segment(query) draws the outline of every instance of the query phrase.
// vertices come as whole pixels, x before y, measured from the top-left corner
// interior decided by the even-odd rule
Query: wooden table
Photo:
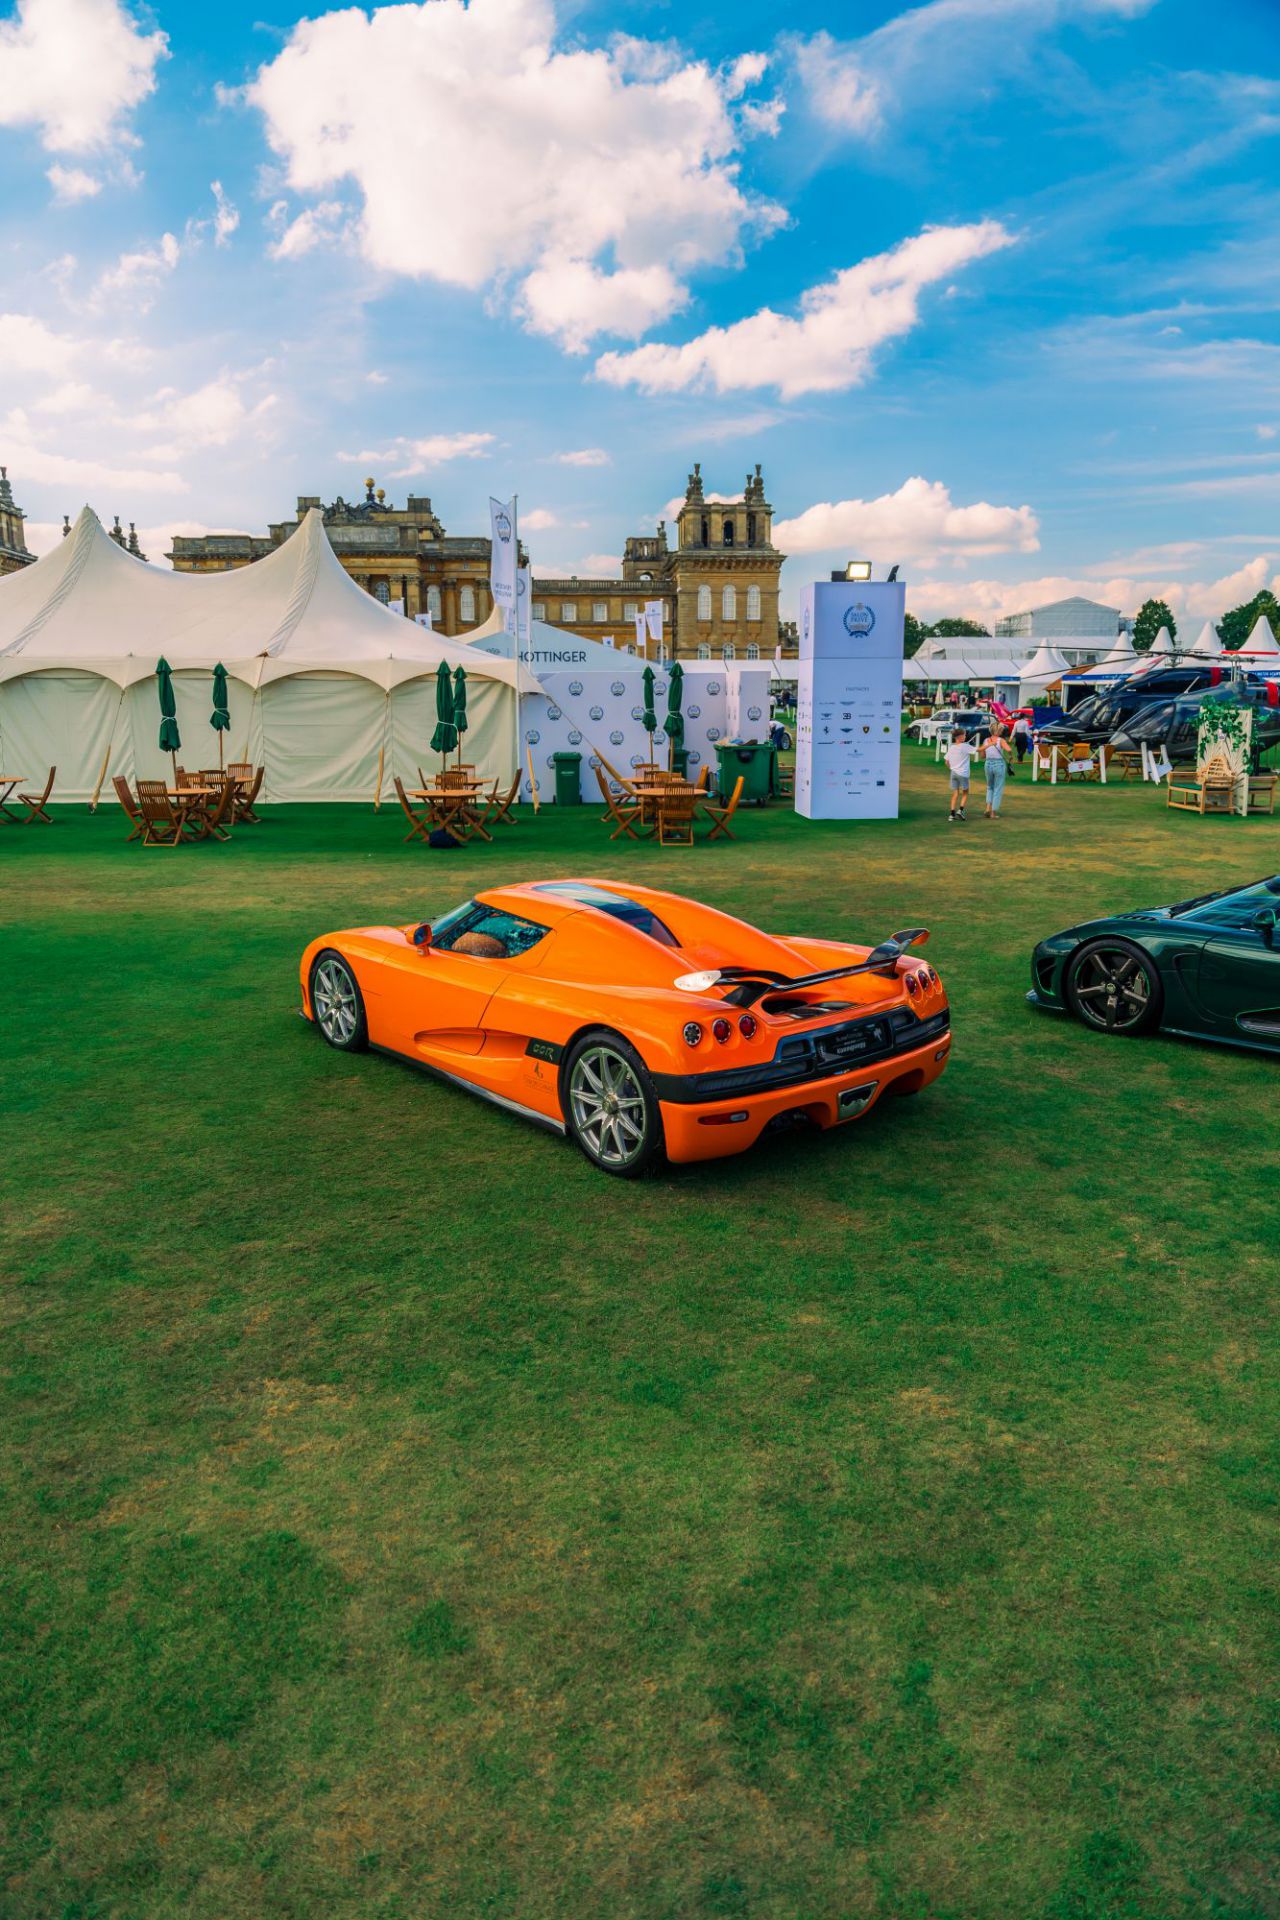
[[[10,823],[21,824],[19,816],[10,810],[7,804],[15,789],[23,782],[27,780],[28,776],[21,774],[12,775],[0,774],[0,814]]]
[[[654,778],[644,783],[636,782],[635,789],[641,810],[641,823],[656,830],[665,795],[674,793],[684,796],[697,793],[694,784],[677,775],[667,775]]]
[[[211,827],[208,815],[208,802],[219,790],[202,784],[192,784],[185,786],[166,789],[169,799],[183,815],[183,828],[190,826],[199,837],[208,837]]]
[[[491,843],[492,837],[486,830],[475,809],[476,803],[486,791],[482,782],[469,782],[464,785],[422,787],[410,790],[410,797],[425,802],[432,825],[446,832],[460,844],[474,833]]]

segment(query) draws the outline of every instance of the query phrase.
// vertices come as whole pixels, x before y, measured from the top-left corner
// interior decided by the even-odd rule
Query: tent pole
[[[92,813],[96,810],[101,789],[106,777],[117,724],[125,695],[126,688],[121,686],[116,714],[113,718],[112,726],[98,777],[89,806]]]

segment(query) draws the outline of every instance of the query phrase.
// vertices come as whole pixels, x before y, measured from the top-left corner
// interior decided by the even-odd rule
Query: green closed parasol
[[[643,692],[643,708],[641,723],[650,738],[650,760],[653,755],[653,746],[652,737],[657,730],[658,724],[655,707],[655,676],[652,666],[646,665],[642,674]]]
[[[460,664],[455,670],[453,684],[453,722],[458,738],[459,759],[461,763],[461,737],[468,729],[468,723],[466,703],[466,677],[465,670]]]
[[[219,758],[219,768],[223,766],[223,734],[231,725],[228,700],[227,672],[224,666],[218,662],[213,671],[213,707],[210,724],[218,734]]]
[[[431,742],[431,750],[446,756],[457,746],[457,730],[454,724],[454,710],[452,678],[447,663],[441,660],[437,674],[437,724]]]
[[[162,657],[157,661],[156,672],[161,718],[158,743],[160,750],[169,752],[174,758],[174,776],[176,785],[176,753],[180,748],[181,744],[176,715],[176,703],[171,669],[167,661]]]
[[[670,743],[670,764],[674,766],[674,754],[677,747],[684,743],[684,724],[681,708],[683,681],[683,668],[677,660],[671,668],[668,690],[668,710],[662,725]]]

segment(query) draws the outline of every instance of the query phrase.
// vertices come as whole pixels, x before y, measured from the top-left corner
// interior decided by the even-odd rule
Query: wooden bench
[[[1167,785],[1167,807],[1193,811],[1203,815],[1210,813],[1231,813],[1233,806],[1237,780],[1222,755],[1214,755],[1201,771],[1175,768],[1169,775]]]

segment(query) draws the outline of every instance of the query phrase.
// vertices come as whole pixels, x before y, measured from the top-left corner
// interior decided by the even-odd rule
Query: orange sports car
[[[385,1051],[574,1139],[594,1165],[611,1174],[636,1176],[659,1160],[694,1161],[740,1153],[771,1126],[803,1119],[824,1128],[861,1117],[880,1097],[915,1093],[942,1073],[950,1046],[950,1008],[936,970],[910,953],[929,937],[922,927],[901,932],[875,948],[770,934],[679,895],[610,880],[534,881],[489,889],[432,923],[406,927],[374,926],[326,935],[308,945],[300,961],[303,1010],[333,1047]]]

